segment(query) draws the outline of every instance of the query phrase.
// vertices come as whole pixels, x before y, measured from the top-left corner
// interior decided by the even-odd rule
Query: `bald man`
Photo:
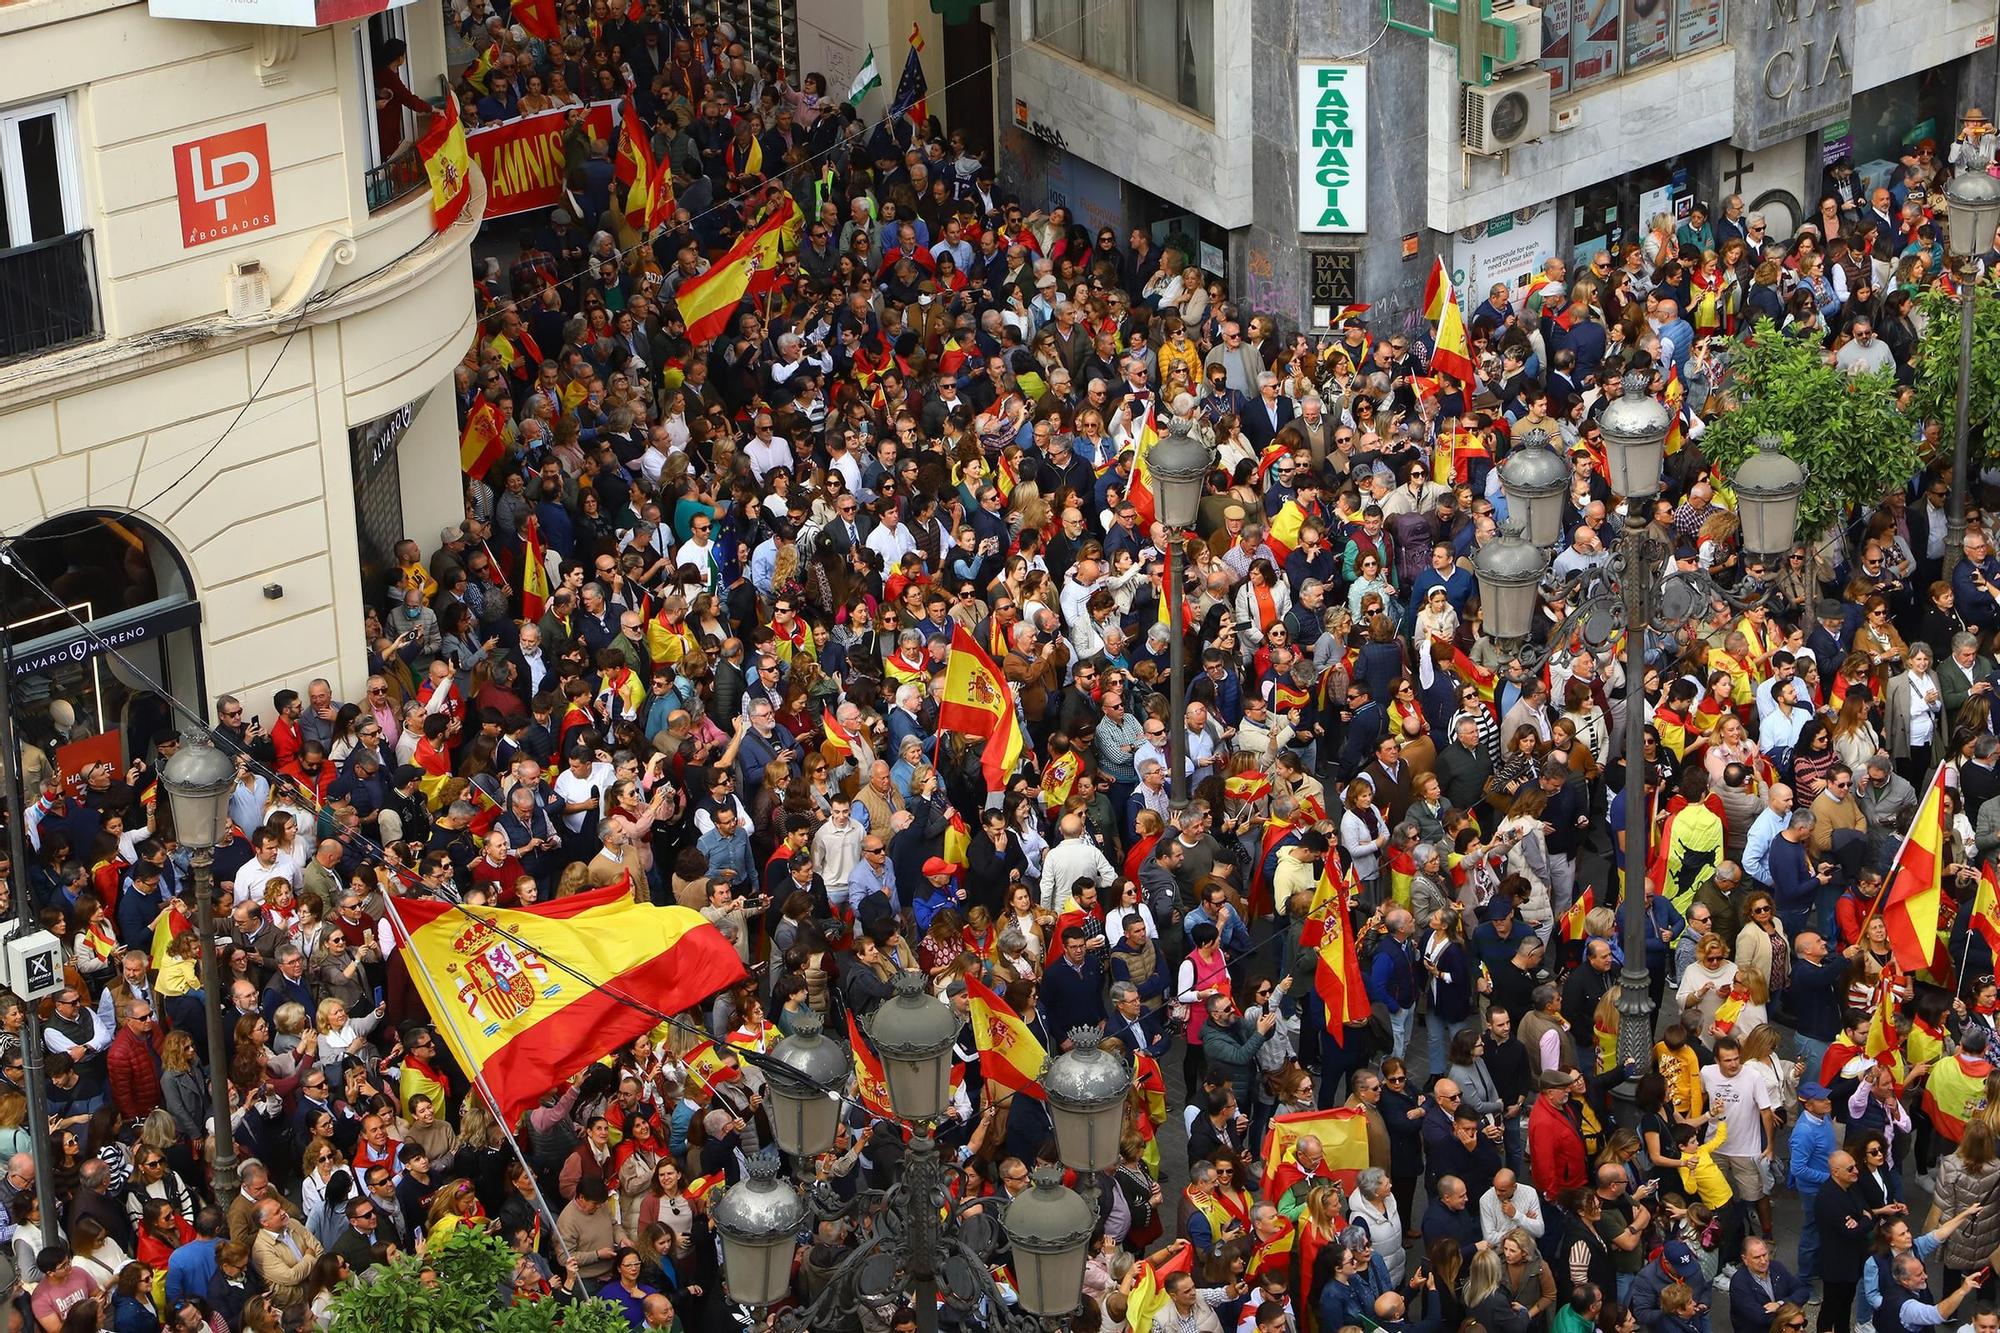
[[[1877,1221],[1855,1187],[1859,1174],[1854,1157],[1846,1151],[1834,1151],[1828,1159],[1829,1178],[1812,1203],[1820,1243],[1819,1266],[1825,1280],[1818,1330],[1850,1333],[1851,1314]]]

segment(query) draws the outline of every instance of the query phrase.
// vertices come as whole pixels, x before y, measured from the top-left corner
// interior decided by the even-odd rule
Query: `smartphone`
[[[381,1008],[385,1000],[385,991],[383,986],[376,986],[373,991],[374,997],[374,1004],[377,1009]]]
[[[252,727],[261,727],[261,714],[253,715],[251,722]]]

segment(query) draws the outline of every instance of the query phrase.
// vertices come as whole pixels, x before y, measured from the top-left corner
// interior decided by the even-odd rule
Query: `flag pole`
[[[1884,879],[1882,890],[1876,897],[1858,928],[1858,937],[1865,940],[1866,928],[1879,912],[1882,905],[1890,895],[1905,852],[1916,830],[1916,823],[1914,819],[1911,828],[1905,832],[1896,854]],[[1937,786],[1944,764],[1942,760],[1927,781],[1919,807],[1920,812],[1933,788]],[[1945,850],[1941,842],[1940,854]],[[1944,830],[1946,837],[1950,831]],[[1940,802],[1940,815],[1943,808]]]
[[[562,1240],[556,1220],[541,1189],[541,1185],[515,1134],[514,1126],[506,1119],[480,1068],[468,1058],[467,1063],[473,1066],[468,1072],[515,1155],[534,1186],[538,1213],[550,1219],[549,1232],[558,1253],[566,1266],[575,1257]],[[411,935],[396,906],[395,894],[384,894],[386,909],[407,957],[413,959],[431,993],[442,1000],[443,994],[420,951],[416,950],[411,942]],[[442,1026],[450,1029],[455,1044],[469,1053],[470,1048],[465,1046],[452,1016],[433,1011],[433,1021],[442,1020]]]

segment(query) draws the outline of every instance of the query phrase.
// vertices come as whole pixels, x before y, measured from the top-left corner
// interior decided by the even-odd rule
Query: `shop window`
[[[1202,117],[1214,116],[1214,0],[1033,0],[1033,39],[1120,80],[1137,85]]]
[[[75,774],[86,761],[108,760],[122,771],[133,758],[152,757],[151,744],[177,724],[170,693],[194,706],[204,696],[199,663],[199,608],[186,567],[166,540],[142,520],[126,514],[85,513],[63,515],[31,530],[11,545],[12,556],[34,577],[25,577],[12,567],[0,571],[0,603],[8,627],[15,714],[30,784]]]

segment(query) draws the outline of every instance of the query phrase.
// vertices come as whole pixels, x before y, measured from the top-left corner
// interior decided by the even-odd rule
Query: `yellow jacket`
[[[1691,1046],[1685,1046],[1678,1052],[1672,1051],[1665,1042],[1658,1042],[1653,1050],[1657,1065],[1666,1083],[1668,1099],[1683,1118],[1692,1118],[1701,1114],[1704,1103],[1704,1095],[1700,1079],[1700,1059]]]

